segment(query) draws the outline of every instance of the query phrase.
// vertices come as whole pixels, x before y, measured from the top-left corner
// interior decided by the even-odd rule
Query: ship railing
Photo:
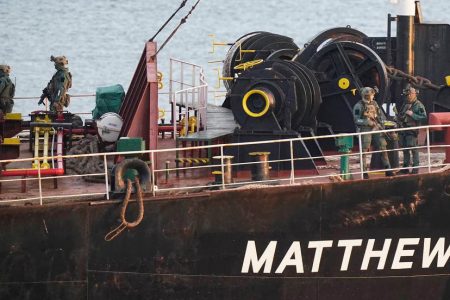
[[[196,121],[196,126],[192,126],[195,131],[199,131],[203,125],[205,129],[207,116],[206,112],[208,100],[208,85],[206,81],[204,71],[201,66],[178,59],[170,58],[169,77],[169,97],[172,114],[173,134],[174,138],[176,138],[177,130],[177,122],[182,120],[186,123],[181,125],[186,129],[186,133],[189,129],[189,118],[195,115]]]
[[[0,177],[0,182],[2,190],[0,197],[2,203],[17,203],[38,202],[42,204],[63,199],[81,198],[96,199],[110,199],[112,187],[111,177],[113,173],[111,166],[118,157],[141,157],[148,162],[151,172],[151,182],[147,183],[147,192],[154,196],[167,193],[195,192],[207,189],[226,189],[259,184],[282,184],[286,185],[328,182],[336,177],[351,176],[355,179],[363,178],[364,171],[361,164],[363,154],[371,155],[377,153],[418,149],[424,159],[419,167],[422,173],[430,173],[449,166],[443,154],[448,151],[450,145],[442,144],[430,145],[430,131],[446,128],[450,125],[435,125],[377,131],[273,140],[260,142],[237,143],[142,151],[98,153],[8,160],[0,160],[0,165],[7,166],[7,171],[19,165],[36,166],[34,175],[25,175],[20,178]],[[426,141],[414,147],[401,147],[394,149],[369,151],[364,153],[360,148],[350,153],[332,153],[316,156],[295,155],[295,149],[299,142],[307,143],[328,139],[334,140],[341,137],[353,137],[361,144],[361,137],[367,134],[400,132],[410,130],[420,130]],[[291,153],[282,159],[268,159],[269,165],[282,164],[289,166],[280,171],[270,171],[270,177],[260,180],[252,180],[250,168],[262,162],[226,162],[227,154],[232,147],[254,147],[251,149],[262,149],[269,144],[286,144]],[[74,166],[90,165],[89,159],[95,160],[99,167],[92,169],[87,168],[87,174],[78,174],[50,175],[47,170],[41,167],[44,161],[48,162],[64,160],[66,164],[66,172],[71,159]],[[187,152],[193,152],[199,156],[204,153],[217,158],[208,164],[173,167],[175,157],[182,157]],[[324,160],[330,169],[320,169],[319,173],[311,172],[296,168],[296,164],[306,160]],[[338,168],[339,160],[347,156],[352,167],[343,174]],[[238,176],[229,181],[226,176],[226,172],[229,165]],[[98,183],[75,183],[83,178],[87,178],[94,181],[103,181]],[[19,193],[22,184],[29,184],[27,193]],[[397,167],[386,170],[382,169],[376,171],[401,171],[404,167]],[[436,153],[441,156],[435,157],[431,155]],[[212,171],[219,171],[214,176]]]
[[[407,169],[425,169],[429,173],[436,169],[450,166],[444,160],[443,156],[437,158],[438,162],[432,162],[432,153],[442,149],[446,150],[450,145],[443,144],[433,145],[430,144],[430,130],[437,129],[441,129],[448,126],[443,125],[441,126],[423,126],[355,133],[310,137],[287,139],[273,140],[261,142],[254,142],[227,144],[208,146],[210,150],[214,150],[220,159],[218,163],[205,166],[193,166],[177,168],[155,169],[154,173],[163,172],[184,172],[189,179],[202,169],[213,170],[219,170],[222,177],[220,181],[215,183],[209,182],[204,185],[197,185],[188,186],[182,180],[177,188],[172,186],[165,188],[163,184],[158,186],[158,192],[178,190],[194,190],[200,188],[220,188],[224,189],[248,184],[251,185],[258,183],[272,184],[274,182],[282,184],[299,184],[313,182],[328,182],[331,180],[341,180],[346,176],[352,176],[353,179],[364,178],[364,170],[361,162],[364,154],[370,156],[374,154],[397,152],[401,153],[405,150],[419,149],[421,153],[425,152],[426,158],[426,162],[416,167],[394,167],[387,169],[368,170],[369,174],[390,171],[396,172]],[[281,163],[288,163],[291,167],[285,172],[279,172],[278,176],[270,179],[257,181],[238,178],[235,182],[227,183],[225,179],[225,172],[226,164],[224,160],[227,148],[247,146],[264,146],[264,144],[281,144],[284,143],[289,143],[290,157],[283,159],[272,159],[268,161],[270,165]],[[397,133],[398,132],[416,130],[426,131],[425,143],[414,147],[398,147],[394,149],[365,151],[361,151],[362,136],[369,134]],[[360,150],[350,153],[321,155],[321,156],[296,157],[294,154],[294,145],[298,142],[317,141],[321,139],[334,139],[342,137],[352,137],[358,140],[359,147],[354,146]],[[332,160],[336,161],[345,157],[349,158],[354,166],[358,166],[357,170],[350,170],[346,172],[319,172],[319,174],[307,175],[305,172],[298,174],[299,170],[294,167],[296,163],[307,160],[318,160],[323,159],[328,162]],[[231,163],[232,169],[253,166],[261,162],[245,162],[243,163]],[[192,151],[203,149],[203,147],[186,147],[182,151]],[[247,174],[247,179],[251,176]]]
[[[174,92],[173,97],[172,104],[176,98],[183,95],[183,97],[180,97],[181,101],[177,102],[179,107],[182,109],[178,112],[179,113],[175,112],[175,119],[183,124],[178,123],[180,125],[185,129],[185,134],[197,132],[201,130],[206,130],[206,125],[207,121],[206,119],[207,113],[206,115],[207,105],[206,103],[208,84],[202,85]],[[173,135],[176,139],[177,128],[177,122],[173,122]],[[193,117],[195,117],[195,126],[192,126],[191,119]],[[197,99],[193,97],[189,98],[189,95],[194,95],[199,98]],[[199,99],[205,99],[203,100],[197,100]]]
[[[31,203],[38,201],[40,205],[44,205],[44,200],[47,202],[52,202],[60,199],[87,198],[97,197],[102,199],[106,197],[109,200],[109,195],[105,194],[105,190],[100,190],[98,185],[94,186],[90,189],[85,188],[90,184],[76,184],[75,181],[82,178],[102,178],[108,187],[110,183],[108,177],[107,160],[108,155],[95,153],[93,154],[65,155],[55,155],[55,156],[24,158],[9,160],[0,160],[0,165],[5,172],[12,172],[18,174],[14,176],[0,176],[0,203]],[[76,159],[78,163],[93,157],[103,161],[103,168],[83,174],[67,174],[61,166],[63,161],[70,159]],[[66,184],[62,187],[57,185],[65,181]],[[43,167],[44,163],[49,165],[49,167]],[[12,163],[16,166],[12,167],[8,163]],[[67,189],[68,193],[64,193]],[[53,182],[53,188],[51,187]]]
[[[211,90],[203,88],[204,89],[196,89],[189,92],[200,93],[207,93],[209,96],[201,95],[205,100],[209,99],[213,99],[213,104],[216,105],[216,99],[224,99],[226,94],[226,90]],[[16,111],[23,114],[26,110],[24,106],[21,102],[25,103],[27,101],[36,101],[36,104],[40,98],[39,96],[23,96],[19,97],[15,97],[13,100],[17,102],[15,108]],[[92,98],[96,98],[96,94],[80,93],[82,94],[70,94],[70,98],[77,98],[77,101],[82,100],[82,101],[87,100],[92,101]],[[72,114],[79,115],[83,118],[87,118],[92,115],[93,106],[90,111],[79,111],[71,112]],[[164,106],[164,104],[160,107],[164,109],[164,117],[160,117],[160,120],[164,118],[166,114],[172,117],[173,113],[172,114],[171,100],[170,103],[170,107]],[[168,97],[173,97],[174,91],[170,92],[166,89],[162,90],[158,90],[158,95]],[[41,109],[48,110],[48,101],[47,98],[44,102],[44,107],[43,105]],[[187,98],[186,92],[182,97]],[[176,80],[171,83],[178,83]],[[40,107],[36,107],[37,111]],[[175,110],[175,115],[178,110]]]

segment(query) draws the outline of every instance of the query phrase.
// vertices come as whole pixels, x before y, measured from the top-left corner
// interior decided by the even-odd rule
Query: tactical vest
[[[365,102],[367,101],[361,100],[357,103],[361,106],[361,110],[359,113],[359,118],[365,120],[371,119],[376,120],[378,119],[378,107],[375,101],[373,101],[370,103]],[[365,125],[358,125],[358,128],[362,131],[369,131],[373,130],[373,127]]]
[[[406,111],[410,110],[414,113],[416,113],[420,104],[421,103],[417,100],[416,100],[412,103],[407,103],[403,106],[400,114],[403,116],[404,120],[404,125],[408,126],[406,127],[411,127],[420,126],[421,122],[419,121],[414,120],[411,116],[406,115]]]
[[[375,101],[371,101],[371,104],[365,102],[367,101],[361,101],[362,103],[362,117],[366,118],[370,118],[376,120],[378,117],[378,111],[377,106],[375,103]]]
[[[52,102],[57,102],[66,107],[70,104],[70,97],[67,93],[68,89],[72,87],[72,76],[70,72],[66,70],[58,70],[53,76],[49,83],[47,87],[52,98]],[[58,94],[61,89],[61,95]]]
[[[5,87],[0,92],[0,98],[2,99],[6,99],[10,100],[14,97],[15,93],[15,87],[14,83],[10,80],[9,76],[2,76],[4,77],[0,77],[0,82],[5,82]]]

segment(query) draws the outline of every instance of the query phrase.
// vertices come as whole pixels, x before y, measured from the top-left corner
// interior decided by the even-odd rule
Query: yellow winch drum
[[[269,108],[274,105],[274,97],[272,93],[268,90],[260,88],[262,89],[253,89],[247,92],[244,96],[242,100],[242,106],[246,114],[251,117],[258,118],[264,116],[268,112]],[[253,109],[263,108],[261,110],[256,112],[248,107],[250,103]],[[260,100],[263,105],[259,105]]]

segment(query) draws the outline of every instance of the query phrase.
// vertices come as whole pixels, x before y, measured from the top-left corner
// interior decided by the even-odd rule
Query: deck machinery
[[[238,39],[229,50],[224,61],[223,72],[227,94],[223,106],[231,109],[239,126],[234,133],[233,138],[235,142],[290,138],[300,136],[323,135],[335,133],[350,133],[356,131],[352,113],[353,106],[360,100],[359,89],[365,86],[376,87],[377,91],[376,100],[383,108],[388,116],[393,105],[400,106],[404,100],[401,93],[406,84],[411,84],[421,90],[420,98],[429,112],[450,110],[450,88],[445,82],[445,78],[450,72],[450,24],[423,24],[420,6],[416,1],[415,12],[409,15],[388,16],[388,31],[386,37],[369,37],[362,32],[348,26],[329,29],[318,34],[301,49],[288,37],[266,32],[255,32],[247,34]],[[313,157],[320,156],[323,148],[334,148],[334,141],[324,141],[319,144],[311,142],[308,146],[303,144],[294,148],[304,157]],[[285,143],[267,145],[264,150],[272,153],[271,159],[287,159],[290,155],[289,145]],[[241,163],[249,160],[248,152],[255,149],[245,149],[241,148],[228,151]],[[397,37],[391,37],[391,25],[392,21],[397,21]],[[314,167],[314,160],[303,160],[304,167]]]

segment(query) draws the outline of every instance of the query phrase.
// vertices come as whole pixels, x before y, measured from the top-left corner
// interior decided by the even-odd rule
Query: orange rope
[[[127,179],[127,185],[126,194],[122,204],[120,216],[122,221],[121,224],[111,231],[104,237],[105,241],[110,241],[117,237],[124,230],[127,228],[133,228],[139,225],[143,219],[144,215],[143,193],[138,178],[136,178],[135,181],[137,196],[137,200],[139,207],[139,214],[136,220],[132,222],[126,221],[126,213],[130,198],[131,194],[132,187],[132,183],[130,179]]]

